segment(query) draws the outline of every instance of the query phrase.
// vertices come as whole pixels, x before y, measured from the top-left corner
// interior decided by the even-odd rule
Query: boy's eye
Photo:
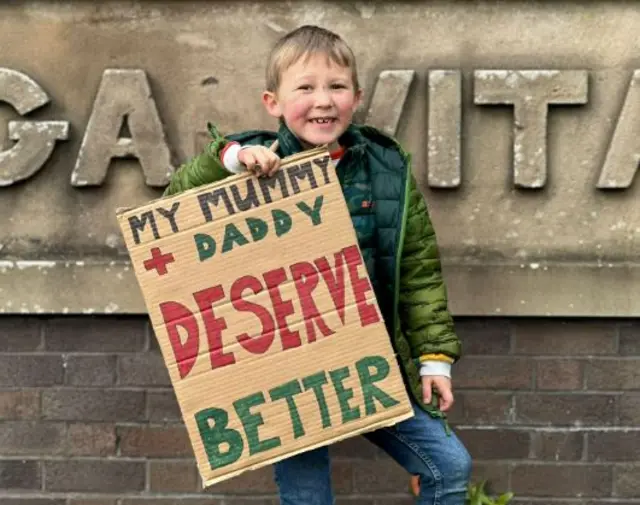
[[[348,87],[345,85],[340,83],[336,83],[331,85],[332,89],[345,89]]]
[[[297,88],[300,90],[310,90],[313,88],[309,85],[302,85]]]

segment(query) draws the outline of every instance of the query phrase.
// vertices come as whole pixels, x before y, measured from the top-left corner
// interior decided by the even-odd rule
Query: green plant
[[[480,483],[474,484],[470,484],[467,489],[467,494],[466,503],[469,505],[507,505],[515,495],[511,492],[504,493],[496,498],[488,495],[485,489],[486,481],[481,481]]]
[[[474,484],[469,484],[467,488],[466,499],[466,505],[507,505],[515,495],[511,492],[504,493],[496,498],[488,495],[486,489],[487,480]],[[410,484],[410,490],[413,496],[418,496],[420,488],[420,481],[419,476],[415,475],[411,477]]]

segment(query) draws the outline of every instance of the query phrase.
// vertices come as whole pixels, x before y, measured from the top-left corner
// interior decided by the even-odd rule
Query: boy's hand
[[[243,148],[238,154],[238,160],[247,167],[247,170],[257,176],[261,175],[272,176],[279,170],[281,160],[279,156],[271,150],[263,146],[250,146],[252,147]]]
[[[430,404],[432,399],[432,388],[435,388],[439,395],[439,407],[441,411],[446,412],[451,408],[454,402],[451,380],[445,376],[422,376],[422,385],[423,399],[426,404]]]

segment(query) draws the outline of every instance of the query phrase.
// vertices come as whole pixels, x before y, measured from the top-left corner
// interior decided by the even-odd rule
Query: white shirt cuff
[[[451,378],[451,364],[446,362],[440,361],[426,361],[421,363],[420,372],[420,376],[443,376]]]
[[[237,174],[243,173],[246,169],[245,165],[244,165],[239,161],[238,156],[239,153],[242,148],[239,143],[235,142],[230,142],[223,150],[221,154],[221,159],[222,163],[227,170],[232,173]]]

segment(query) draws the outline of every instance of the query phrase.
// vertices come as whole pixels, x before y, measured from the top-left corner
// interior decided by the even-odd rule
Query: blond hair
[[[352,51],[345,41],[338,35],[326,29],[311,25],[305,25],[294,30],[280,39],[273,48],[269,56],[266,72],[266,81],[267,91],[276,92],[280,84],[282,73],[302,58],[308,58],[313,55],[322,54],[326,55],[330,61],[338,65],[351,69],[354,89],[359,90],[355,57]]]

